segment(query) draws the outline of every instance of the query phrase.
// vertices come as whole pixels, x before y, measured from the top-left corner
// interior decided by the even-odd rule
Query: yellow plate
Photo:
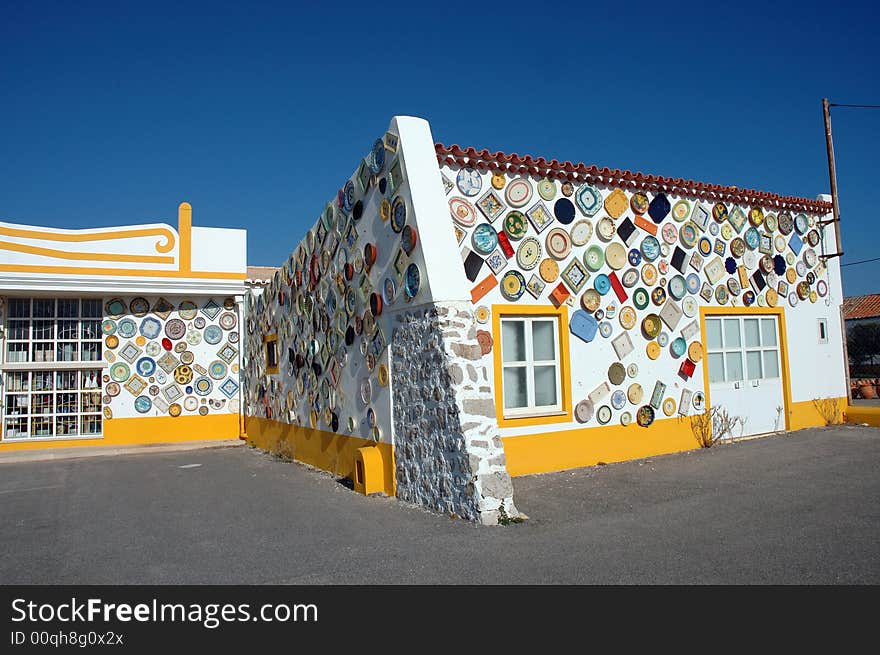
[[[604,199],[604,207],[609,216],[615,219],[619,217],[625,212],[629,205],[628,199],[625,193],[622,189],[616,189]]]
[[[169,406],[168,412],[172,417],[176,417],[180,415],[182,410],[181,405],[177,403],[175,403]]]
[[[601,303],[601,297],[595,289],[588,289],[581,297],[581,303],[584,309],[589,312],[593,312],[598,309]]]
[[[388,382],[388,370],[385,364],[380,364],[378,371],[378,379],[379,383],[383,386],[387,386]]]
[[[539,266],[539,272],[542,279],[548,283],[554,282],[558,278],[559,272],[559,267],[556,261],[550,258],[542,260]]]
[[[777,303],[778,297],[777,291],[771,288],[768,288],[766,292],[766,301],[767,305],[771,307],[775,307]]]
[[[671,416],[675,413],[676,407],[676,403],[674,399],[668,396],[663,402],[662,407],[663,411],[666,416]]]
[[[658,273],[656,268],[652,263],[647,263],[642,267],[641,276],[643,283],[649,286],[653,286],[657,281],[658,277]]]
[[[648,356],[651,360],[656,360],[660,356],[661,350],[660,346],[657,342],[652,340],[647,344],[646,348],[646,352]]]
[[[701,342],[695,341],[689,345],[688,350],[688,356],[694,363],[698,362],[702,359],[703,351]]]
[[[491,183],[494,188],[498,190],[503,189],[506,183],[506,179],[504,175],[500,173],[493,174],[491,179]]]
[[[628,330],[635,326],[637,316],[635,310],[631,307],[627,306],[620,309],[619,320],[622,327]]]
[[[119,343],[119,338],[115,335],[111,335],[105,338],[105,343],[108,348],[113,349],[117,347]]]

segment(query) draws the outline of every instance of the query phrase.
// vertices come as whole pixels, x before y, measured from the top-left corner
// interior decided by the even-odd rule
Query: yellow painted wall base
[[[595,465],[600,462],[611,463],[695,449],[700,447],[688,421],[671,418],[656,421],[647,429],[634,424],[628,426],[610,425],[599,428],[579,429],[503,438],[508,471],[513,477]],[[839,422],[846,404],[846,398],[792,403],[789,418],[789,429],[794,430],[828,424],[822,412],[828,412]],[[880,410],[876,419],[880,422]]]
[[[851,405],[846,407],[845,412],[845,419],[847,423],[854,424],[867,424],[871,426],[880,427],[880,407],[874,406],[855,406]]]
[[[847,409],[847,397],[841,397],[797,402],[791,404],[788,429],[793,430],[839,423],[843,422],[843,414]]]
[[[104,437],[95,439],[47,440],[27,442],[17,441],[0,441],[0,452],[20,450],[73,447],[134,445],[212,440],[235,439],[239,438],[239,414],[210,414],[206,416],[146,417],[104,419],[103,424]]]
[[[355,480],[355,462],[357,450],[364,447],[373,447],[380,450],[384,469],[384,477],[378,490],[390,496],[395,496],[395,469],[393,448],[390,444],[374,442],[357,437],[342,435],[261,418],[247,417],[246,422],[247,443],[272,453],[294,459],[331,473]]]

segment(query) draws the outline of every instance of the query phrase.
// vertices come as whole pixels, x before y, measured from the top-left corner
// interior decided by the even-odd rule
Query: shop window
[[[277,335],[269,335],[264,337],[266,372],[268,374],[278,374],[278,358]]]
[[[563,367],[565,363],[561,353],[560,317],[556,314],[532,315],[501,315],[500,320],[500,380],[496,380],[496,389],[500,388],[503,419],[514,419],[558,415],[566,413],[563,384]]]
[[[4,357],[6,369],[3,374],[3,440],[102,436],[102,370],[94,367],[102,358],[102,299],[9,298],[7,303],[6,338]]]
[[[737,382],[749,380],[771,379],[780,378],[778,328],[776,317],[766,318],[737,316],[721,318],[707,318],[705,323],[706,331],[706,346],[710,383]]]

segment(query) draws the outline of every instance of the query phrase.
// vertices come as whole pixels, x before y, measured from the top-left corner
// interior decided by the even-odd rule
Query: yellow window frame
[[[493,350],[494,388],[496,419],[500,427],[519,427],[569,422],[572,420],[572,407],[571,394],[568,307],[564,302],[559,308],[549,305],[522,305],[492,304],[492,325],[494,345]],[[501,342],[501,317],[526,317],[531,318],[540,316],[558,318],[559,369],[562,410],[558,413],[538,416],[513,417],[505,418],[503,404],[503,384]]]

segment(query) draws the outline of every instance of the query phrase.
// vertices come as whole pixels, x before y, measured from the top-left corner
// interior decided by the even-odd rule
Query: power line
[[[880,256],[875,258],[867,259],[854,262],[842,263],[841,262],[840,267],[850,266],[878,261],[880,261]]]
[[[858,108],[880,109],[880,105],[867,105],[851,104],[847,104],[829,103],[830,108],[831,107]]]

